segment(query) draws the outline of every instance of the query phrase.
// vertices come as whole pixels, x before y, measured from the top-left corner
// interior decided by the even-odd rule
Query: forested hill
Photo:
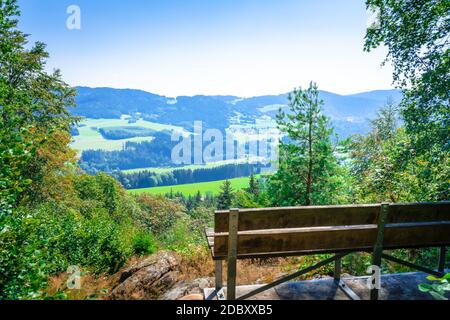
[[[273,119],[279,108],[287,105],[287,94],[246,98],[241,98],[234,96],[184,96],[172,98],[154,94],[139,90],[123,89],[78,87],[77,108],[70,110],[76,115],[94,119],[103,118],[115,119],[125,115],[139,114],[142,119],[160,123],[181,126],[187,129],[192,128],[194,121],[203,121],[204,128],[216,128],[223,129],[234,123],[252,124],[268,117]],[[324,108],[325,112],[331,119],[338,132],[342,137],[350,134],[367,132],[368,126],[367,119],[373,118],[378,110],[391,98],[397,102],[401,99],[401,92],[396,90],[381,90],[344,96],[324,91],[320,91],[320,96],[325,102]]]

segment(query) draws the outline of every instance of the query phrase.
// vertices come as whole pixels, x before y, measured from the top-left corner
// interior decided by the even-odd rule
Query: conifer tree
[[[233,190],[231,186],[231,182],[228,180],[226,180],[221,187],[221,192],[218,197],[217,202],[217,209],[222,210],[226,210],[231,208],[233,200],[234,195]]]
[[[280,143],[280,163],[278,172],[269,179],[269,194],[274,205],[297,205],[330,204],[333,200],[333,196],[336,192],[336,181],[332,179],[337,169],[337,161],[334,153],[331,137],[333,130],[329,125],[329,119],[322,112],[323,101],[319,97],[319,91],[316,83],[311,83],[308,89],[304,90],[302,88],[296,89],[289,96],[289,112],[285,112],[280,109],[277,119],[278,129],[286,135],[286,139]]]

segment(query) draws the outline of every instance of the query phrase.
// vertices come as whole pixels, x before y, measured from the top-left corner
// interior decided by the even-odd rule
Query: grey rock
[[[186,300],[186,297],[195,297],[197,301],[200,294],[203,296],[204,289],[209,288],[214,286],[214,278],[199,278],[201,279],[196,279],[192,281],[181,281],[174,286],[168,291],[160,297],[160,300]]]
[[[130,267],[123,271],[120,277],[119,284],[112,291],[110,298],[114,300],[153,300],[158,298],[173,287],[180,280],[179,263],[179,259],[173,252],[163,251],[149,257],[136,265]]]

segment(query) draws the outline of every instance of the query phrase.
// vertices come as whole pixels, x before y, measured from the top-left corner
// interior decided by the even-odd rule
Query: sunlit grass
[[[190,184],[179,185],[173,186],[159,187],[140,189],[129,190],[130,193],[135,194],[140,194],[144,193],[165,195],[171,192],[175,193],[180,192],[187,196],[191,195],[194,196],[199,192],[204,195],[209,193],[210,194],[215,195],[219,194],[221,190],[220,188],[223,184],[225,180],[221,180],[219,181]],[[231,185],[234,190],[240,190],[248,187],[249,183],[249,177],[242,178],[230,179]]]

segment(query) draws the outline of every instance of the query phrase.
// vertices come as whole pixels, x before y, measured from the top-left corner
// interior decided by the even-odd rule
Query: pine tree
[[[260,187],[259,183],[255,177],[256,176],[252,173],[250,177],[249,184],[248,192],[251,194],[255,196],[258,196],[260,193]]]
[[[329,125],[329,119],[321,113],[323,102],[319,97],[319,91],[316,83],[311,83],[307,90],[295,89],[293,93],[289,95],[289,112],[285,113],[281,109],[277,117],[278,130],[287,135],[287,142],[281,141],[280,148],[280,163],[278,172],[269,179],[269,194],[274,205],[298,205],[327,204],[332,203],[334,194],[337,189],[332,179],[337,169],[337,161],[334,155],[333,145],[330,138],[333,130]]]
[[[196,206],[200,205],[200,204],[202,201],[202,196],[200,191],[198,191],[195,197],[195,202]]]
[[[221,187],[221,192],[218,197],[217,202],[217,209],[220,210],[226,210],[231,208],[234,196],[233,190],[231,186],[231,182],[228,180],[226,180]]]

